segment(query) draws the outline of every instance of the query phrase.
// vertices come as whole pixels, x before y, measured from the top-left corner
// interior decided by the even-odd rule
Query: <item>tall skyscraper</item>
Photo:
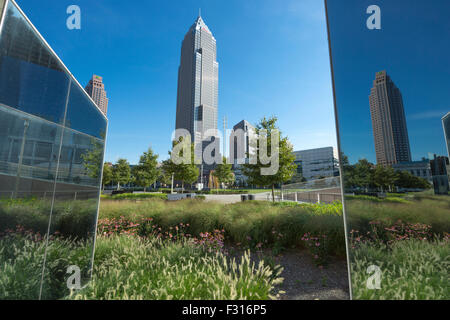
[[[411,161],[411,154],[403,102],[401,93],[387,74],[386,71],[377,72],[369,98],[375,146],[377,164],[390,165],[398,163]]]
[[[186,34],[182,43],[180,64],[178,72],[178,89],[177,96],[176,129],[185,129],[189,131],[192,141],[196,146],[196,156],[201,158],[201,154],[208,142],[205,142],[205,133],[209,130],[214,130],[213,136],[217,138],[218,114],[218,72],[219,66],[216,55],[216,40],[200,15]]]
[[[450,112],[448,112],[442,119],[443,126],[445,139],[447,146],[448,157],[450,158]]]
[[[102,80],[102,77],[95,75],[94,74],[91,80],[90,80],[88,84],[85,88],[86,91],[91,97],[100,109],[106,116],[107,113],[108,103],[108,99],[106,95],[106,92],[104,84]]]

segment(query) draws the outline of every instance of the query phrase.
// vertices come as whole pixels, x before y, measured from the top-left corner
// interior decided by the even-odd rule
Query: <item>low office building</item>
[[[295,162],[298,167],[298,172],[301,173],[306,180],[311,180],[329,177],[338,176],[339,174],[338,163],[335,151],[333,147],[325,147],[323,148],[319,148],[297,151],[294,152],[295,158]]]
[[[425,179],[432,183],[432,175],[430,161],[427,159],[419,161],[413,161],[394,164],[392,166],[393,169],[397,171],[406,171],[415,176],[421,178]]]

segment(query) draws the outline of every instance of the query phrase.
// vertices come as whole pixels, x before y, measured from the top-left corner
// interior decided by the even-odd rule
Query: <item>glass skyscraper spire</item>
[[[216,50],[216,40],[200,15],[186,34],[182,43],[180,64],[178,74],[177,110],[176,113],[176,129],[185,129],[189,131],[192,140],[196,145],[196,150],[197,157],[211,138],[205,137],[205,134],[211,136],[217,137],[218,109],[218,73],[219,65],[217,61]]]

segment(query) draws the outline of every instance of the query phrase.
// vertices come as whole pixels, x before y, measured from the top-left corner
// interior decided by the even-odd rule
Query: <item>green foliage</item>
[[[293,153],[293,147],[287,137],[283,137],[276,126],[277,118],[273,117],[266,119],[265,116],[255,128],[256,136],[267,138],[267,155],[273,155],[278,152],[278,161],[279,165],[278,169],[274,174],[266,175],[262,175],[262,169],[267,168],[271,165],[261,163],[261,155],[266,152],[260,144],[260,138],[256,141],[252,139],[250,142],[251,148],[255,150],[255,154],[259,156],[255,164],[246,163],[242,165],[242,172],[248,179],[248,183],[251,184],[261,186],[268,186],[272,187],[272,197],[274,202],[274,186],[290,180],[296,172],[297,166],[294,162],[295,156]],[[272,144],[272,135],[277,132],[279,133],[279,141],[278,150]]]
[[[29,237],[15,234],[0,239],[0,300],[20,300],[27,299],[34,300],[38,299],[40,288],[42,267],[45,248],[44,241],[38,241]],[[89,261],[92,251],[92,246],[88,245],[84,242],[76,242],[71,240],[55,239],[50,240],[47,247],[46,266],[44,274],[44,282],[42,294],[42,299],[57,299],[69,294],[66,283],[67,273],[67,267],[71,265],[75,265],[79,266],[82,272],[82,284],[85,284],[88,278]]]
[[[58,232],[67,237],[85,239],[92,236],[93,228],[97,214],[97,199],[89,199],[91,200],[71,201],[55,201],[53,205],[51,231]],[[0,201],[0,233],[8,229],[15,230],[17,226],[21,226],[26,230],[32,230],[41,234],[46,234],[48,226],[52,204],[50,200],[24,199],[18,199],[14,200],[4,200]]]
[[[379,199],[375,197],[361,196],[346,196],[346,212],[348,228],[358,230],[363,233],[371,230],[369,222],[377,220],[389,223],[394,223],[399,220],[409,223],[423,223],[431,226],[433,234],[442,235],[450,230],[450,221],[448,217],[450,208],[450,197],[446,196],[435,196],[419,194],[413,194],[403,197],[393,196],[389,196],[385,199]]]
[[[137,300],[192,300],[197,299],[212,300],[226,300],[245,299],[260,300],[274,298],[273,294],[274,286],[283,280],[262,262],[256,266],[250,259],[248,252],[238,261],[228,258],[219,252],[209,253],[189,241],[168,242],[155,239],[139,239],[134,237],[120,236],[106,238],[100,236],[97,242],[93,282],[86,288],[70,297],[74,299],[95,299],[118,300],[122,299]]]
[[[380,244],[365,244],[356,249],[352,250],[351,267],[353,298],[372,300],[376,299],[387,300],[421,300],[425,299],[436,300],[446,300],[450,299],[448,271],[450,266],[450,246],[447,240],[424,241],[416,240],[406,240],[394,243],[389,249],[385,246]],[[368,277],[367,268],[371,265],[377,265],[381,270],[381,285],[379,290],[369,290],[366,284]]]
[[[392,190],[396,180],[396,174],[393,168],[391,167],[385,167],[379,164],[375,167],[373,174],[373,180],[376,186],[380,187],[382,192],[383,191],[387,189]]]
[[[158,163],[157,158],[158,160],[158,155],[153,153],[153,151],[150,147],[140,158],[138,165],[134,167],[132,172],[134,179],[134,183],[138,186],[143,187],[145,192],[147,187],[155,183],[157,179],[160,175],[160,171],[157,167]]]
[[[430,183],[426,180],[422,178],[417,177],[406,171],[399,171],[398,173],[397,171],[396,181],[396,185],[403,188],[411,188],[424,189],[428,189],[432,187]]]
[[[410,201],[402,197],[392,196],[388,196],[385,198],[379,198],[374,196],[360,195],[346,195],[345,198],[347,200],[364,200],[381,203],[390,203],[388,202],[397,203],[410,203]]]
[[[83,164],[87,172],[88,176],[95,179],[100,179],[101,171],[101,165],[103,160],[104,150],[104,144],[99,140],[91,137],[91,146],[88,152],[81,155],[82,161],[83,159]]]
[[[113,176],[113,172],[112,165],[109,163],[104,163],[103,169],[102,182],[102,186],[104,186],[112,182]]]
[[[232,164],[227,164],[227,162],[226,157],[223,157],[222,163],[217,165],[213,173],[213,174],[218,180],[220,184],[231,185],[232,185],[235,179],[235,177],[232,170]]]
[[[118,185],[118,189],[120,189],[120,184],[125,184],[131,181],[131,171],[130,166],[127,160],[125,159],[119,159],[116,164],[113,165],[112,174],[113,172],[113,181],[115,181]]]
[[[362,187],[367,191],[371,188],[377,187],[382,191],[393,190],[397,187],[419,189],[427,189],[431,188],[431,184],[425,179],[417,177],[406,171],[396,171],[391,167],[387,167],[380,165],[375,165],[364,159],[360,159],[355,165],[350,165],[346,156],[344,155],[342,159],[345,188]]]
[[[259,244],[269,247],[277,246],[286,248],[294,246],[304,247],[301,237],[307,232],[326,234],[330,240],[330,252],[340,256],[345,256],[345,244],[342,214],[342,206],[338,203],[330,205],[323,204],[317,205],[298,204],[294,206],[264,201],[257,201],[245,203],[225,204],[192,200],[186,200],[175,202],[167,202],[153,199],[148,201],[139,202],[123,201],[119,203],[111,201],[101,201],[100,218],[118,218],[122,216],[136,224],[143,218],[152,218],[155,224],[166,230],[181,223],[189,225],[188,233],[198,237],[200,233],[209,230],[225,230],[225,241],[234,245],[239,244],[247,247],[254,248]]]
[[[199,174],[199,169],[195,163],[195,159],[194,144],[190,142],[182,137],[180,137],[178,141],[173,141],[173,149],[182,147],[179,154],[173,154],[172,156],[173,151],[169,152],[170,158],[162,162],[162,169],[164,176],[164,181],[166,182],[171,181],[172,174],[175,180],[179,180],[182,181],[182,184],[186,183],[191,184],[197,181]],[[180,163],[178,164],[173,161],[173,157],[177,157],[181,158],[186,157],[190,159],[189,163]],[[190,158],[189,154],[184,154],[185,150],[190,150]]]
[[[122,194],[118,194],[104,197],[104,199],[123,200],[144,199],[155,199],[167,200],[167,194],[159,193],[126,193]]]

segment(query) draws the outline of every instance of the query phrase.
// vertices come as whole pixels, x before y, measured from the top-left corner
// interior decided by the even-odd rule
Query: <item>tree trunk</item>
[[[117,186],[117,191],[120,190],[120,183],[118,181]]]
[[[272,184],[272,198],[273,202],[275,202],[274,193],[274,184]]]
[[[146,187],[144,187],[144,194],[146,191]]]

